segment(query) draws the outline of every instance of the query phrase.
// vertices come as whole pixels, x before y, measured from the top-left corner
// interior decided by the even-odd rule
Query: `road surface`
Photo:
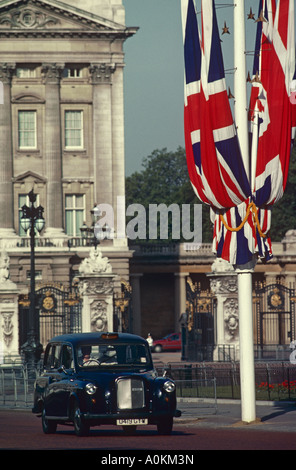
[[[241,426],[235,423],[229,425],[207,426],[203,424],[203,420],[193,418],[189,419],[182,419],[175,425],[171,436],[158,436],[155,426],[140,427],[135,436],[125,436],[119,428],[108,426],[93,428],[89,437],[76,437],[72,427],[58,426],[56,434],[50,435],[43,434],[41,426],[41,420],[34,415],[28,410],[14,410],[0,409],[0,449],[27,450],[96,450],[96,458],[100,458],[107,454],[115,456],[124,451],[128,451],[132,455],[145,456],[141,451],[163,453],[168,452],[179,455],[193,455],[196,460],[199,451],[204,450],[296,450],[296,432],[272,431],[265,431],[264,424],[260,423],[256,426]],[[141,450],[140,454],[135,454],[136,450]]]

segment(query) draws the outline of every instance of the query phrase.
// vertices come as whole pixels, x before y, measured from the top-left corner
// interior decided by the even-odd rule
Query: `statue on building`
[[[94,274],[99,274],[97,273],[106,274],[112,273],[112,267],[107,257],[103,257],[101,250],[93,247],[90,251],[89,256],[83,260],[79,267],[79,273],[83,275]]]
[[[0,284],[5,283],[9,281],[9,269],[10,259],[6,251],[3,250],[1,253],[0,258]]]

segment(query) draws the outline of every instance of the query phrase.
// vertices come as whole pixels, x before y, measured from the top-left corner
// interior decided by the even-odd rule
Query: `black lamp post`
[[[106,223],[103,227],[96,223],[97,219],[101,214],[96,204],[95,204],[92,210],[90,211],[92,216],[92,223],[91,227],[88,227],[85,221],[80,229],[82,238],[86,240],[87,245],[93,245],[96,249],[101,240],[105,238],[110,239],[111,229]]]
[[[36,195],[32,189],[28,195],[29,196],[30,206],[24,205],[22,208],[21,224],[23,229],[26,231],[30,230],[30,246],[31,250],[30,261],[30,293],[29,297],[30,301],[27,336],[27,340],[21,349],[25,358],[25,362],[29,368],[35,367],[40,359],[43,348],[39,341],[39,317],[36,318],[35,302],[36,298],[35,291],[35,230],[41,232],[44,226],[45,222],[43,215],[44,208],[41,206],[35,207]]]

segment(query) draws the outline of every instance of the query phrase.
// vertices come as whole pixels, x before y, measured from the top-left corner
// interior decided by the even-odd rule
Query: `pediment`
[[[32,104],[36,103],[43,104],[45,103],[45,100],[39,96],[35,94],[29,93],[22,93],[12,97],[12,98],[11,102],[14,103]]]
[[[19,175],[14,178],[14,183],[21,183],[29,181],[31,181],[37,184],[45,184],[47,180],[43,177],[31,171],[26,171],[26,172]]]
[[[29,32],[48,32],[52,31],[67,32],[95,32],[99,31],[110,32],[122,32],[126,27],[113,22],[78,8],[67,5],[57,0],[3,0],[0,6],[0,31]]]

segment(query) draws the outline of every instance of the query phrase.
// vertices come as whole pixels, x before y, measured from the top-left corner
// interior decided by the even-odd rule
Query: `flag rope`
[[[239,226],[235,228],[234,227],[230,227],[225,220],[222,214],[220,214],[220,219],[227,230],[231,231],[232,232],[237,232],[241,230],[244,226],[247,221],[251,211],[252,211],[253,219],[256,224],[259,233],[262,238],[266,238],[267,236],[268,235],[264,234],[261,228],[258,215],[258,211],[256,206],[254,202],[250,202],[247,209],[246,215]]]

